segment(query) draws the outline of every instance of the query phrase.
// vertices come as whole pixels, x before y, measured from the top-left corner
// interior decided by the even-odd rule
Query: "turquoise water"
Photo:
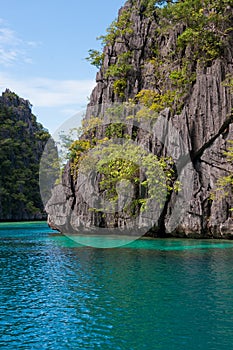
[[[0,224],[0,350],[27,349],[96,349],[131,350],[152,349],[175,350],[190,349],[221,350],[232,349],[233,339],[233,242],[227,241],[180,240],[139,240],[121,248],[109,249],[98,249],[80,246],[68,238],[53,234],[44,223],[29,223],[25,224]]]

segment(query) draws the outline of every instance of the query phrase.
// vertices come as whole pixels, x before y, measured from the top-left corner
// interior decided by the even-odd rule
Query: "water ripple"
[[[32,224],[29,229],[10,227],[9,232],[0,225],[0,274],[1,278],[0,293],[0,349],[7,350],[47,349],[56,350],[70,349],[133,350],[149,349],[176,350],[223,350],[232,348],[233,338],[232,330],[233,324],[233,250],[231,242],[212,242],[175,240],[161,241],[144,240],[119,249],[94,249],[70,244],[68,238],[57,239],[46,231],[46,227],[41,224],[34,229]]]

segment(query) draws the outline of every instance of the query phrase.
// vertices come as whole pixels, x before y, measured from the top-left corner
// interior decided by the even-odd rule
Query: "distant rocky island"
[[[1,169],[0,174],[0,221],[8,221],[37,220],[46,219],[46,216],[40,194],[39,183],[39,162],[45,145],[50,136],[48,131],[44,129],[42,125],[36,121],[36,117],[32,114],[30,102],[18,96],[13,92],[8,89],[0,96],[0,165]]]

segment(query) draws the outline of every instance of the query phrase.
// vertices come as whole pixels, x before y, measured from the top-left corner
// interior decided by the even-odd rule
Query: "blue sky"
[[[92,48],[100,48],[100,43],[95,39],[104,33],[109,24],[116,18],[119,8],[124,4],[125,0],[39,0],[14,0],[8,1],[0,0],[1,9],[0,20],[0,90],[4,91],[7,87],[22,97],[29,100],[33,106],[33,112],[41,123],[52,132],[63,122],[77,112],[85,108],[91,91],[95,84],[96,69],[89,64],[85,59],[88,55],[88,50]]]

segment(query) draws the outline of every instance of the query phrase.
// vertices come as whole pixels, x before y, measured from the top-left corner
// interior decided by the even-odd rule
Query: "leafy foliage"
[[[135,210],[145,210],[150,200],[155,200],[160,204],[171,190],[178,191],[179,185],[175,180],[176,176],[173,167],[173,163],[170,158],[158,157],[145,151],[143,147],[137,145],[137,143],[130,140],[130,135],[127,134],[127,128],[125,123],[120,122],[117,117],[118,113],[123,114],[131,113],[131,108],[128,109],[121,104],[111,108],[107,109],[106,114],[113,121],[107,125],[102,127],[101,138],[96,137],[96,132],[94,138],[90,138],[90,130],[85,129],[80,139],[74,141],[70,144],[68,155],[71,166],[71,174],[76,181],[79,172],[87,174],[93,171],[98,173],[99,180],[100,195],[110,201],[115,207],[119,199],[119,186],[126,183],[126,187],[124,193],[128,193],[127,186],[131,183],[133,190],[132,198],[129,203],[129,207],[125,208],[129,214],[133,215]],[[99,118],[93,117],[87,121],[91,128],[92,133],[99,123]],[[99,208],[91,208],[97,210]]]
[[[122,123],[112,123],[108,125],[105,131],[105,134],[108,139],[115,138],[122,138],[124,137],[125,129],[125,125]]]
[[[168,90],[163,93],[158,93],[157,91],[151,90],[141,90],[136,96],[139,102],[150,110],[152,111],[159,112],[166,108],[167,107],[172,107],[172,106],[174,102],[177,97],[178,93],[177,91]]]
[[[218,198],[221,198],[227,196],[231,194],[232,196],[233,192],[233,173],[231,170],[228,174],[228,175],[221,177],[217,180],[216,187],[214,191],[212,191],[210,198],[212,200],[216,198],[219,193]],[[229,145],[226,151],[222,153],[226,156],[227,161],[232,165],[233,168],[233,140],[228,141]],[[233,208],[231,208],[231,211],[233,211]]]
[[[118,56],[117,63],[110,66],[108,68],[105,73],[105,76],[106,78],[111,77],[125,77],[129,71],[132,67],[128,62],[129,57],[130,59],[130,54],[129,52],[125,52]]]
[[[228,33],[233,30],[230,21],[230,13],[229,9],[233,5],[231,0],[222,1],[218,0],[183,0],[185,1],[170,2],[161,9],[162,16],[167,20],[167,28],[171,28],[178,23],[182,23],[185,27],[184,31],[179,35],[177,43],[178,43],[178,48],[184,49],[189,45],[192,49],[193,59],[198,59],[208,63],[221,55]]]
[[[113,89],[115,93],[121,97],[125,96],[124,92],[127,86],[127,78],[132,68],[132,66],[129,62],[129,61],[131,57],[131,52],[127,51],[129,52],[124,52],[118,56],[117,61],[116,63],[109,66],[104,74],[105,78],[110,78],[108,77],[114,78],[118,78],[114,81],[113,85]]]
[[[177,182],[174,186],[174,176],[173,163],[170,158],[160,158],[150,153],[149,154],[141,147],[136,145],[130,140],[126,139],[123,144],[108,140],[104,141],[102,140],[94,147],[90,153],[85,151],[82,155],[82,162],[79,166],[78,171],[85,174],[90,173],[92,170],[97,171],[100,176],[99,184],[102,195],[109,200],[112,204],[116,206],[119,199],[119,185],[125,184],[124,194],[127,196],[127,185],[132,184],[133,192],[130,198],[129,207],[125,208],[133,215],[132,209],[138,208],[142,210],[146,209],[148,204],[151,200],[155,200],[158,204],[163,204],[167,194],[175,188],[178,189]]]
[[[88,61],[97,68],[100,68],[102,66],[104,57],[104,53],[101,53],[100,51],[92,49],[91,49],[88,51],[89,55],[86,59]]]
[[[116,80],[115,80],[113,84],[113,90],[115,93],[117,95],[122,98],[126,97],[125,96],[125,90],[127,87],[127,79],[125,78],[121,78]]]
[[[106,35],[100,36],[101,37],[97,38],[101,40],[103,45],[107,45],[112,44],[116,41],[120,42],[133,33],[132,24],[131,19],[130,21],[131,11],[130,9],[124,9],[121,13],[118,19],[112,22],[110,26],[107,29]]]
[[[133,33],[132,24],[130,20],[131,13],[130,10],[123,10],[117,20],[113,21],[106,31],[106,35],[102,35],[96,39],[101,40],[102,47],[104,45],[110,45],[114,44],[115,41],[125,41],[127,36],[129,36]],[[94,49],[91,49],[88,51],[89,55],[86,59],[93,65],[98,68],[101,68],[103,61],[104,57],[104,53]]]
[[[73,141],[69,148],[69,152],[68,156],[71,160],[71,174],[75,177],[77,177],[79,165],[81,162],[85,157],[87,152],[92,148],[93,148],[93,144],[91,141],[87,140],[77,140]]]

